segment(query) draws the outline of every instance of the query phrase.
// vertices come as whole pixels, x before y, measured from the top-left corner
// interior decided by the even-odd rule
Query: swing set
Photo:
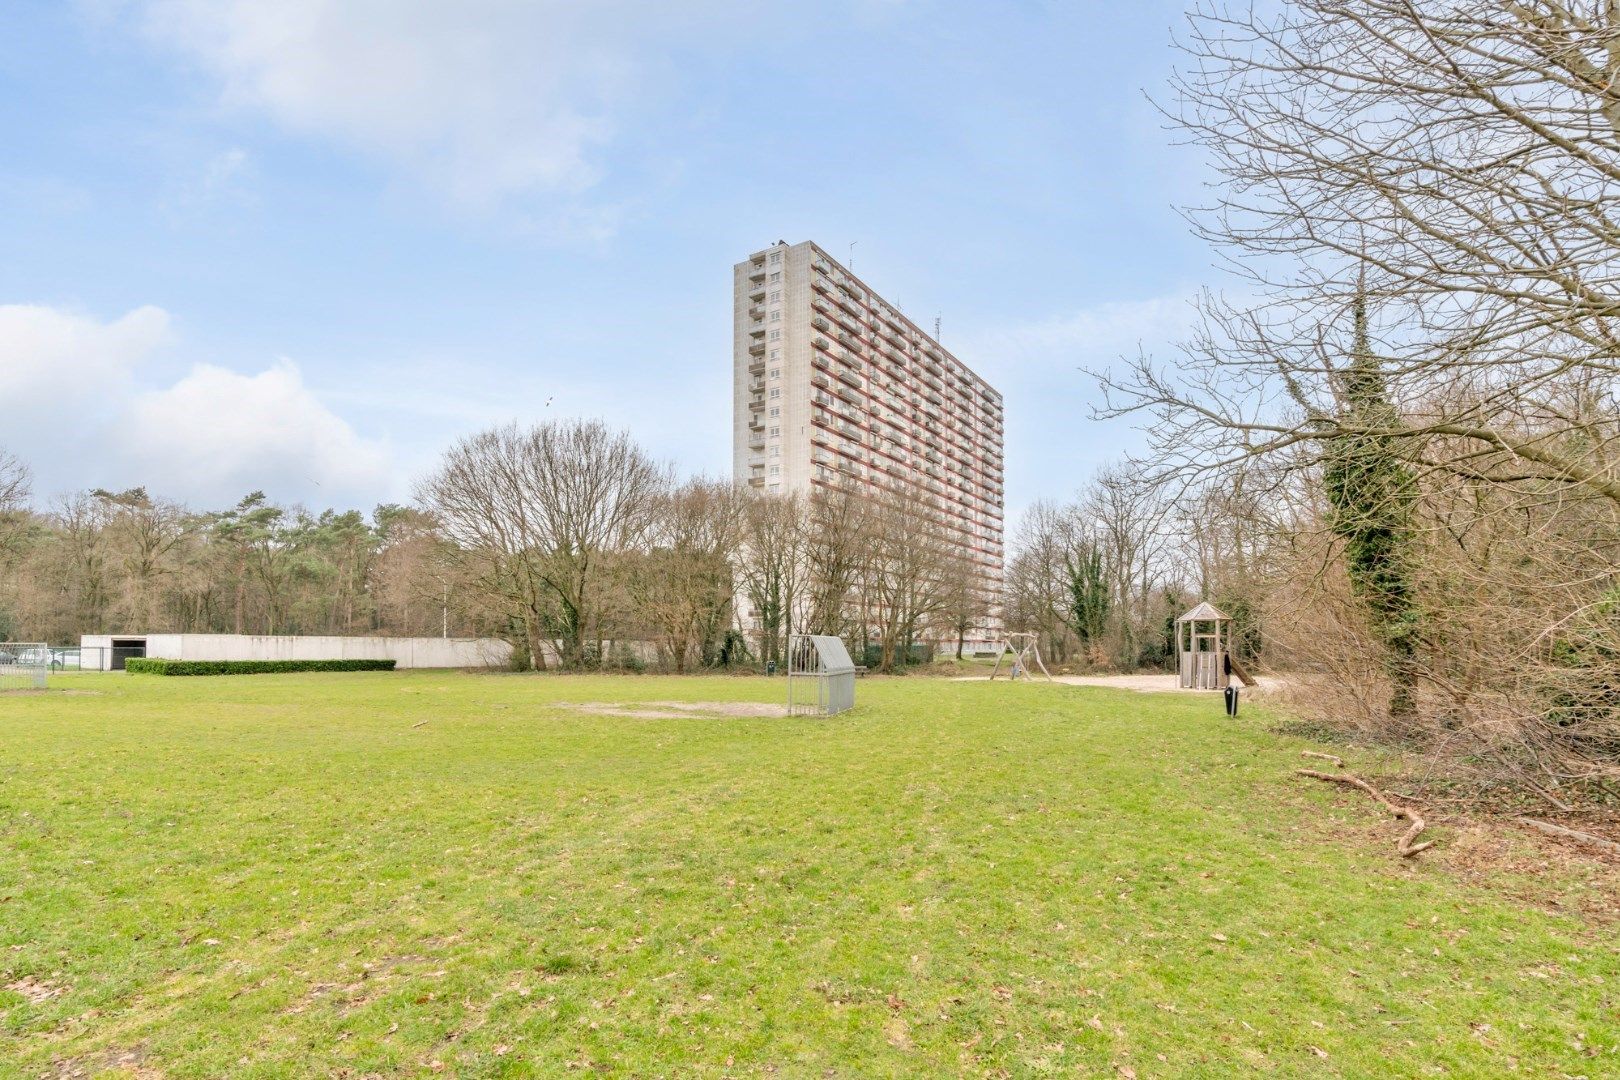
[[[1032,664],[1049,682],[1053,681],[1042,660],[1038,646],[1038,635],[1033,633],[1007,633],[998,652],[996,663],[990,677],[992,681],[996,678],[1007,654],[1011,653],[1014,657],[1009,675],[1010,682],[1022,679],[1033,679]]]

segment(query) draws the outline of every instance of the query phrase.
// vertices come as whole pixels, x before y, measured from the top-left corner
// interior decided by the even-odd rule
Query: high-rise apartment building
[[[931,502],[941,534],[983,572],[987,592],[998,592],[1003,568],[1003,422],[1001,394],[817,245],[777,243],[734,266],[734,477],[767,494],[849,486],[869,492],[885,489],[914,492]],[[982,634],[994,636],[993,621]]]

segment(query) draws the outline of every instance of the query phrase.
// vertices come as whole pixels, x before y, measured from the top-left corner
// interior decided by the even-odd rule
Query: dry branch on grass
[[[1522,823],[1547,834],[1573,840],[1613,853],[1620,854],[1620,843],[1595,835],[1537,819],[1522,816],[1516,819]]]
[[[1416,845],[1412,842],[1427,828],[1424,819],[1413,810],[1395,803],[1371,784],[1352,774],[1333,774],[1307,769],[1301,769],[1296,772],[1302,776],[1358,788],[1370,795],[1384,806],[1395,818],[1408,820],[1411,824],[1397,842],[1397,850],[1402,857],[1411,857],[1433,846],[1435,842],[1431,840]],[[1310,754],[1310,756],[1325,757],[1329,755]]]

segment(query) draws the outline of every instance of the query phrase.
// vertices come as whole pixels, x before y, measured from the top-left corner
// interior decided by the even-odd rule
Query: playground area
[[[1286,679],[1278,676],[1255,676],[1234,656],[1232,618],[1208,602],[1201,602],[1177,619],[1174,626],[1177,669],[1174,673],[1140,672],[1118,674],[1052,675],[1044,662],[1036,633],[1005,633],[988,674],[959,676],[959,681],[993,681],[1004,676],[1009,682],[1040,681],[1057,684],[1149,692],[1201,692],[1243,687],[1258,693],[1272,693],[1286,688]]]
[[[1227,719],[1217,693],[1153,694],[1040,682],[862,679],[853,709],[830,716],[787,716],[783,678],[496,675],[417,671],[198,678],[86,674],[5,702],[1,771],[0,1059],[18,1076],[427,1075],[1136,1075],[1605,1075],[1620,1058],[1613,990],[1616,869],[1524,835],[1434,820],[1438,846],[1411,860],[1392,853],[1390,824],[1362,796],[1294,777],[1306,741],[1275,734],[1263,707]],[[1351,766],[1386,776],[1399,762],[1354,754]]]
[[[1171,693],[1203,696],[1212,701],[1219,701],[1220,695],[1205,689],[1181,686],[1178,674],[1162,672],[1138,672],[1125,674],[1103,674],[1083,675],[1061,674],[1051,675],[1051,684],[1153,693]],[[1287,684],[1283,676],[1255,676],[1253,684],[1243,689],[1257,699],[1262,695],[1282,689]],[[953,682],[991,682],[990,675],[953,676]],[[1046,682],[1047,678],[1036,676],[1037,681]]]

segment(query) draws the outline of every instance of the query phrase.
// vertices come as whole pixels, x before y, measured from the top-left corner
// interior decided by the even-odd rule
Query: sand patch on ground
[[[1053,677],[1053,682],[1065,685],[1118,689],[1145,692],[1196,693],[1219,695],[1219,691],[1193,690],[1180,687],[1177,675],[1162,673],[1140,673],[1112,675],[1058,675]],[[1272,676],[1261,676],[1258,687],[1242,689],[1263,692],[1274,692],[1285,686],[1284,679]],[[952,681],[988,681],[988,676],[959,676]],[[1038,684],[1047,681],[1037,673],[1032,680]],[[1234,685],[1240,685],[1239,680],[1234,680]]]
[[[595,702],[575,703],[559,703],[562,707],[597,715],[647,719],[676,719],[692,717],[732,717],[743,718],[784,717],[788,715],[786,705],[752,702],[700,702],[655,701],[628,704]]]

